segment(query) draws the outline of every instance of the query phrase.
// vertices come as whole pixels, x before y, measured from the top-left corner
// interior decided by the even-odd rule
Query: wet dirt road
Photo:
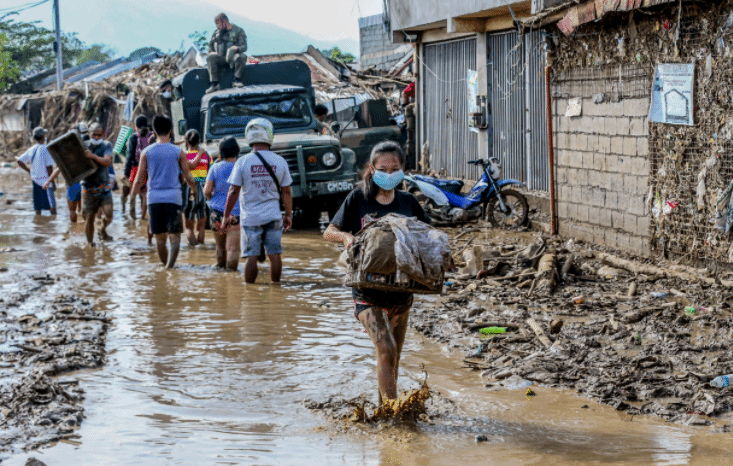
[[[109,231],[116,240],[95,249],[86,248],[81,224],[70,226],[63,198],[58,218],[34,218],[30,205],[30,192],[19,170],[0,169],[0,248],[13,247],[19,251],[0,254],[2,282],[18,270],[44,271],[73,278],[75,295],[92,300],[114,320],[107,333],[107,362],[102,368],[66,375],[79,378],[86,393],[84,420],[77,439],[9,459],[3,464],[22,465],[31,455],[51,465],[108,464],[407,465],[488,464],[515,465],[565,464],[692,465],[728,464],[733,445],[730,434],[712,434],[711,430],[669,425],[653,418],[633,418],[569,393],[535,386],[536,397],[526,398],[523,390],[486,392],[477,374],[461,368],[462,359],[410,330],[400,371],[400,389],[416,388],[422,380],[421,364],[428,369],[430,386],[455,403],[456,412],[412,429],[363,427],[342,432],[318,412],[306,409],[302,400],[326,401],[365,395],[376,399],[375,365],[370,342],[353,316],[349,290],[341,286],[337,249],[323,242],[317,232],[297,232],[286,235],[283,285],[268,284],[264,267],[256,285],[244,286],[242,273],[216,272],[212,266],[214,251],[210,235],[204,247],[183,247],[176,269],[165,272],[144,240],[144,223],[131,221],[119,213],[119,197],[115,198],[115,219]],[[71,279],[46,288],[46,293],[64,293]],[[489,442],[475,443],[477,434],[487,435]],[[31,300],[16,312],[31,312]]]

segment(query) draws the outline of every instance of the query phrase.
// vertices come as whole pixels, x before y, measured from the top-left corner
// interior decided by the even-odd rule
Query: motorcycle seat
[[[451,193],[458,194],[464,185],[463,181],[457,180],[444,180],[422,175],[414,175],[415,179],[431,184]]]

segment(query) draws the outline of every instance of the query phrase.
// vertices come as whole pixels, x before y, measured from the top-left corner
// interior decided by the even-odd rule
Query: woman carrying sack
[[[348,250],[352,245],[356,234],[363,228],[366,217],[374,219],[393,213],[415,218],[426,223],[430,223],[421,206],[412,194],[395,189],[404,177],[405,156],[399,145],[391,141],[385,141],[375,146],[371,153],[369,165],[364,174],[364,187],[356,189],[349,194],[332,220],[324,235],[326,241],[342,243]],[[374,345],[376,351],[380,406],[385,399],[396,399],[399,362],[406,332],[409,313],[413,300],[413,293],[352,288],[352,294],[355,304],[355,317],[362,323]]]

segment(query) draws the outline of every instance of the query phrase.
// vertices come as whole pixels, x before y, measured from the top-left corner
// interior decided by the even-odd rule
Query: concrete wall
[[[393,44],[388,30],[385,30],[382,14],[372,17],[360,18],[360,61],[362,70],[374,65],[378,70],[388,71],[400,61],[408,53],[412,50],[412,46],[408,44]]]
[[[616,103],[610,102],[597,104],[590,98],[582,99],[582,117],[564,117],[570,96],[553,100],[558,222],[560,234],[646,256],[650,255],[650,217],[644,203],[649,189],[648,122],[649,99],[626,99]]]
[[[395,31],[413,28],[423,28],[428,25],[438,25],[437,23],[445,23],[449,17],[458,17],[501,8],[506,9],[507,3],[511,5],[525,5],[529,7],[529,1],[479,0],[426,1],[422,0],[389,0],[390,20],[391,29]]]

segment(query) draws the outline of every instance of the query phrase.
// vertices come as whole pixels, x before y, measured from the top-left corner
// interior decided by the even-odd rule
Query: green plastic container
[[[506,328],[502,327],[488,327],[480,329],[480,333],[484,334],[485,335],[498,334],[502,334],[506,332]]]
[[[120,129],[118,136],[113,149],[114,152],[121,155],[125,155],[123,151],[126,143],[129,138],[133,133],[133,129],[129,127],[123,125]]]

